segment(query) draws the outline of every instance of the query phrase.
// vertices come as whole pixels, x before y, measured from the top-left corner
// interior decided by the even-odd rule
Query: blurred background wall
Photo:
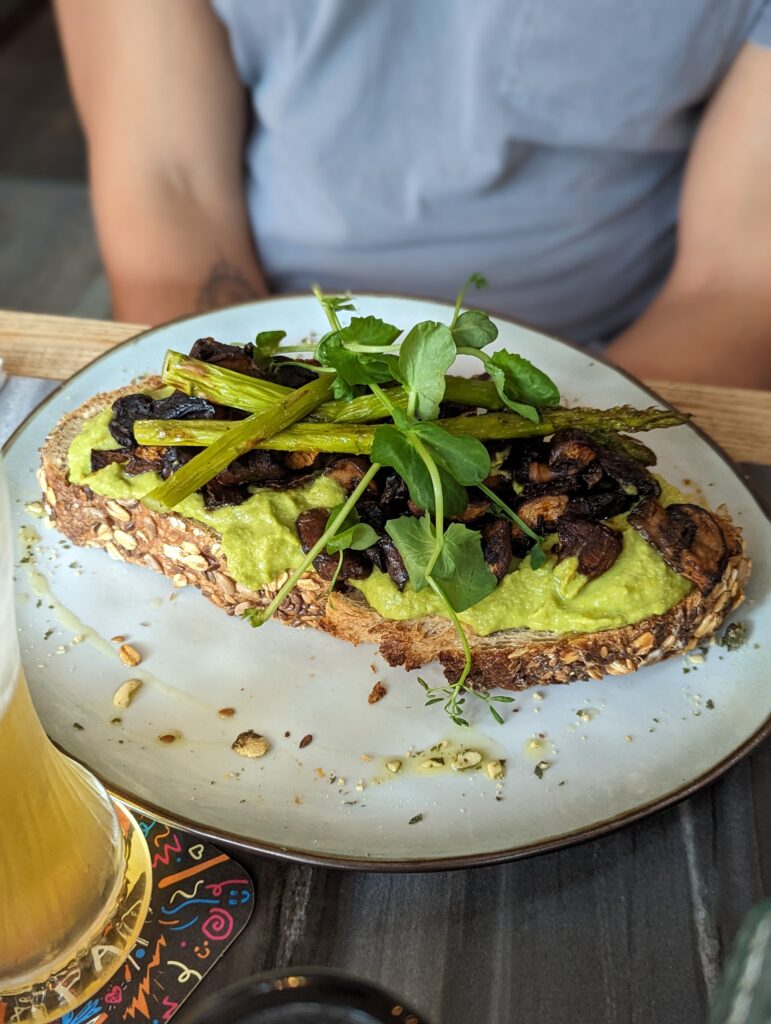
[[[0,0],[0,307],[102,318],[110,316],[109,296],[101,264],[89,206],[85,146],[70,97],[50,3],[46,0]]]

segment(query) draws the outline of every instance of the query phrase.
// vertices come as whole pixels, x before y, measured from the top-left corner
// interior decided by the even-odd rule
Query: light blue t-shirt
[[[640,313],[660,288],[673,260],[677,206],[685,161],[704,106],[746,40],[771,47],[771,0],[212,0],[228,30],[237,68],[253,99],[254,125],[246,149],[248,204],[259,255],[270,282],[277,291],[304,291],[315,280],[328,290],[387,291],[450,299],[469,272],[484,272],[491,284],[482,301],[487,308],[582,342],[609,339]]]

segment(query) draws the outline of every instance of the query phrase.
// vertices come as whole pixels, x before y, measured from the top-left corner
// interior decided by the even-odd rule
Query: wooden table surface
[[[494,867],[429,874],[361,874],[284,863],[230,849],[253,877],[257,891],[255,914],[245,932],[192,996],[190,1006],[244,976],[278,966],[317,965],[337,967],[385,986],[425,1013],[432,1024],[532,1024],[549,1021],[577,1024],[701,1024],[733,938],[744,915],[771,887],[771,742],[767,741],[715,783],[681,803],[602,838],[567,849]],[[14,377],[0,393],[0,441],[60,378],[138,329],[127,325],[0,312],[0,353]],[[740,461],[757,493],[771,501],[771,395],[658,383],[654,390],[694,415]]]

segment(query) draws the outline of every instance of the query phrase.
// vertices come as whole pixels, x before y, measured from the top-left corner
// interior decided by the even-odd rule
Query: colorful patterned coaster
[[[60,1018],[58,1024],[122,1024],[129,1022],[160,1024],[167,1022],[245,927],[251,915],[254,902],[254,887],[246,872],[227,855],[209,844],[138,814],[136,819],[147,839],[152,858],[153,888],[148,917],[136,946],[126,962],[98,994],[80,1007]]]

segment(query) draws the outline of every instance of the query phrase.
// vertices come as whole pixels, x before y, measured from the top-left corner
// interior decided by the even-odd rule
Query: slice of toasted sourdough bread
[[[68,448],[88,418],[102,411],[119,396],[162,386],[159,378],[153,377],[111,393],[98,395],[62,419],[49,435],[42,450],[41,482],[45,507],[56,527],[77,545],[103,548],[115,559],[135,563],[165,574],[178,586],[192,584],[228,614],[239,614],[251,607],[265,607],[287,578],[286,573],[255,593],[232,578],[217,532],[174,514],[157,514],[136,500],[113,500],[68,482]],[[720,580],[706,596],[695,588],[667,612],[630,625],[586,634],[557,634],[513,628],[482,637],[468,632],[473,658],[472,683],[479,688],[500,687],[513,690],[629,672],[692,648],[716,632],[726,615],[741,602],[750,567],[740,533],[723,510],[719,515],[730,553]],[[335,593],[333,602],[327,602],[328,583],[313,573],[306,574],[280,607],[276,617],[287,625],[315,627],[352,643],[375,642],[388,663],[413,669],[435,660],[441,661],[448,679],[457,679],[464,662],[463,651],[450,621],[434,616],[405,621],[386,620],[373,610],[359,592]]]

